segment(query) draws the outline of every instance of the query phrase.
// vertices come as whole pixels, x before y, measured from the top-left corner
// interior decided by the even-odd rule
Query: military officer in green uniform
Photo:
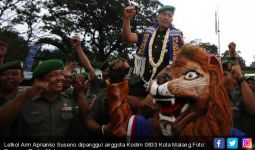
[[[65,136],[70,135],[70,129],[72,129],[72,121],[81,115],[89,111],[88,106],[84,101],[84,93],[85,83],[82,77],[77,78],[75,86],[75,100],[66,97],[61,94],[64,79],[63,70],[64,65],[62,61],[53,59],[44,61],[35,68],[33,72],[33,83],[32,88],[27,89],[24,93],[18,96],[11,101],[0,108],[0,127],[4,127],[11,119],[11,118],[15,118],[15,127],[12,131],[16,134],[11,135],[34,136]]]
[[[1,106],[8,102],[24,91],[23,89],[19,88],[19,86],[23,79],[24,78],[23,73],[23,66],[21,61],[9,61],[11,62],[7,62],[1,66],[0,67],[0,106]],[[6,135],[10,132],[12,123],[11,123],[12,121],[11,120],[7,126],[6,124],[6,128],[0,130],[0,135],[2,136]]]
[[[19,87],[19,84],[23,81],[24,77],[23,72],[23,63],[20,61],[9,61],[11,62],[7,62],[0,67],[0,107],[11,99],[13,99],[17,94],[21,92],[18,87]]]

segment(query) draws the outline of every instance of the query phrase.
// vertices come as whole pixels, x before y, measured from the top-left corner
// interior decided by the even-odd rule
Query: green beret
[[[170,11],[174,13],[175,9],[175,7],[170,5],[165,5],[163,6],[156,11],[159,13],[163,11],[167,11],[166,10]]]
[[[9,69],[18,69],[22,70],[23,68],[23,62],[21,61],[10,61],[8,62],[7,62],[4,64],[0,66],[0,73],[1,73],[6,70]]]
[[[51,71],[59,69],[63,69],[64,68],[64,64],[62,60],[58,59],[50,59],[52,60],[47,60],[42,62],[38,65],[36,67],[33,72],[33,78],[37,77],[41,77],[47,73]]]

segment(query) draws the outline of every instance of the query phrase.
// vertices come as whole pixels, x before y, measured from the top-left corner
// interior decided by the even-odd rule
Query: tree
[[[0,27],[4,27],[3,26],[4,23],[8,24],[8,22],[10,22],[15,15],[16,15],[13,10],[17,9],[18,8],[18,4],[19,5],[25,0],[1,0],[0,5]]]
[[[128,1],[126,0],[119,1],[113,0],[101,1],[103,0],[75,0],[71,1],[65,0],[53,0],[45,2],[45,6],[48,8],[49,14],[45,15],[43,18],[45,24],[44,29],[53,33],[57,29],[64,33],[66,37],[69,37],[75,33],[79,34],[82,38],[84,46],[88,48],[87,50],[94,54],[94,60],[102,62],[104,61],[113,54],[121,55],[126,57],[131,52],[125,52],[132,50],[125,47],[129,47],[133,46],[126,43],[123,43],[122,38],[121,32],[122,20],[123,16],[122,16],[124,7],[128,5]],[[140,9],[139,13],[134,20],[132,20],[133,29],[141,32],[145,25],[150,26],[155,24],[155,13],[161,3],[157,1],[152,1],[146,0],[142,1],[138,0],[135,3]],[[60,37],[60,40],[64,41],[63,37]]]
[[[19,35],[16,31],[8,30],[2,30],[4,29],[0,30],[0,41],[4,41],[4,42],[8,43],[8,48],[7,55],[5,57],[5,61],[16,60],[24,60],[27,54],[29,48],[24,38],[20,36]]]
[[[245,61],[240,55],[241,52],[239,51],[237,51],[237,56],[239,63],[241,67],[245,67],[246,66]],[[222,61],[229,60],[230,60],[230,55],[229,50],[227,50],[223,53],[222,54]]]
[[[134,45],[123,42],[121,29],[123,17],[123,8],[129,5],[129,0],[109,0],[105,1],[101,0],[42,0],[44,1],[36,0],[20,0],[20,3],[14,7],[15,17],[11,19],[11,22],[14,27],[18,25],[25,25],[26,29],[21,33],[25,38],[26,45],[34,43],[50,44],[55,46],[57,50],[66,55],[67,55],[67,59],[72,59],[73,53],[70,44],[70,37],[77,33],[81,38],[85,52],[93,63],[93,61],[104,62],[108,57],[117,56],[128,58],[132,52],[132,48]],[[138,15],[132,19],[131,23],[134,31],[141,32],[145,29],[145,26],[155,25],[156,15],[156,11],[162,4],[158,1],[142,0],[144,1],[137,0],[133,0],[138,9]],[[50,33],[49,36],[42,35],[40,28],[46,33]],[[4,2],[18,2],[19,0],[4,0]]]
[[[211,44],[207,42],[208,43],[200,43],[200,46],[204,48],[205,50],[211,54],[218,55],[218,49],[216,45],[212,44]]]
[[[23,3],[22,7],[17,8],[16,11],[16,15],[11,22],[13,25],[17,25],[20,24],[25,25],[26,29],[21,33],[25,38],[26,36],[26,41],[27,43],[31,43],[41,36],[40,29],[42,23],[41,22],[42,20],[41,9],[43,6],[43,4],[41,0],[26,0],[25,3]]]
[[[205,49],[208,53],[216,55],[218,55],[218,48],[215,44],[211,44],[208,42],[204,42],[206,43],[201,42],[201,39],[197,39],[190,41],[190,44],[197,45],[198,45]]]

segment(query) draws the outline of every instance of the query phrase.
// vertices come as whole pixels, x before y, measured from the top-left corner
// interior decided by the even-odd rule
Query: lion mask
[[[157,127],[164,136],[179,136],[200,137],[207,136],[205,137],[220,136],[229,136],[232,128],[232,117],[230,101],[225,89],[221,81],[223,73],[222,72],[221,65],[216,57],[209,54],[202,48],[193,46],[183,46],[175,61],[168,67],[162,71],[152,83],[149,90],[154,99],[161,107],[161,108],[154,122],[157,122]]]

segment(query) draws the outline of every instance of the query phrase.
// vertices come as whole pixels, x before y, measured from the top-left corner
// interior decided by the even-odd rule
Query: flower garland
[[[167,32],[166,32],[162,47],[161,54],[160,52],[160,57],[157,63],[154,62],[152,56],[152,47],[154,40],[155,39],[158,28],[154,31],[154,32],[150,40],[149,45],[149,62],[153,68],[152,74],[150,78],[151,81],[155,75],[157,71],[157,69],[163,61],[165,53],[168,51],[166,47],[167,45],[167,41],[168,43],[170,29],[168,28]]]

